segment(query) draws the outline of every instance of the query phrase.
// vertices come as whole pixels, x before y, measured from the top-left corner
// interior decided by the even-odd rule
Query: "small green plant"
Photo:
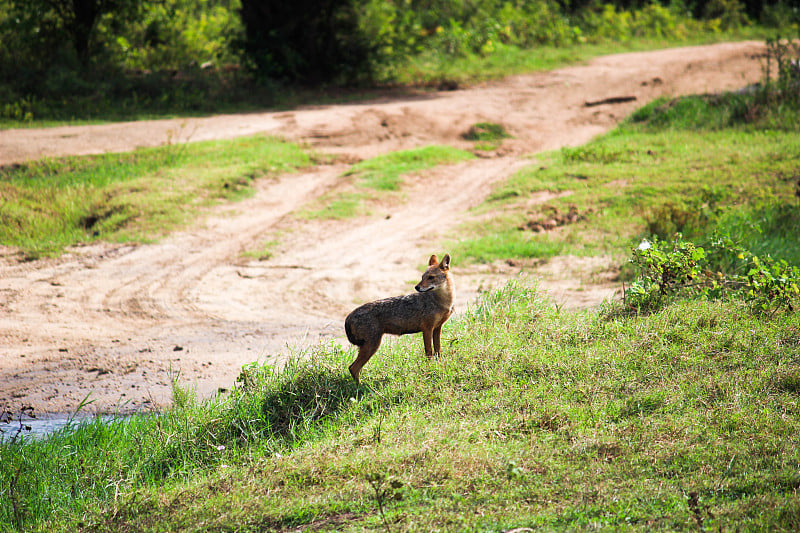
[[[701,271],[699,264],[705,257],[705,249],[696,247],[693,243],[684,241],[680,238],[676,239],[671,246],[665,246],[657,238],[652,241],[644,240],[634,249],[631,261],[640,269],[640,278],[625,292],[624,299],[627,305],[640,311],[649,311],[661,308],[669,297],[679,291],[684,291],[693,286]]]
[[[753,255],[751,259],[752,265],[746,275],[747,283],[745,287],[746,291],[746,298],[754,309],[767,314],[772,314],[781,309],[794,310],[794,304],[800,291],[800,269],[782,260],[774,260],[768,256],[763,258]]]
[[[789,101],[793,103],[800,101],[800,40],[784,39],[778,36],[766,40],[766,51],[762,67],[763,71],[763,77],[760,95],[763,100],[769,103],[777,103],[777,101]]]
[[[387,532],[391,531],[386,517],[385,510],[386,504],[391,501],[399,501],[403,499],[403,495],[401,490],[404,485],[402,482],[396,479],[388,479],[386,475],[381,473],[373,473],[366,476],[367,481],[373,489],[375,495],[375,499],[385,528]]]
[[[468,131],[461,135],[464,140],[475,141],[474,150],[486,152],[498,149],[504,139],[512,137],[502,125],[488,122],[477,123],[470,127]]]

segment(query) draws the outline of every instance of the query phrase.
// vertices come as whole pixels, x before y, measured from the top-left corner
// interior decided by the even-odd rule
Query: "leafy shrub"
[[[227,0],[209,3],[192,0],[165,0],[158,2],[144,2],[140,19],[128,25],[121,31],[105,26],[101,27],[115,62],[122,65],[127,69],[144,70],[186,69],[191,65],[212,65],[216,67],[239,62],[234,44],[241,38],[242,24],[237,12],[239,1]]]
[[[660,309],[673,294],[679,291],[687,292],[701,272],[699,264],[705,257],[705,249],[696,247],[693,243],[676,239],[669,248],[656,238],[652,241],[643,240],[634,251],[630,261],[636,265],[640,272],[640,278],[625,292],[624,299],[627,305],[641,312],[647,312]]]
[[[745,25],[749,22],[745,12],[745,6],[738,0],[711,0],[704,6],[704,18],[709,19],[716,19],[720,21],[720,27],[725,30],[732,29]]]
[[[579,25],[587,40],[597,42],[609,40],[614,41],[627,41],[633,38],[649,37],[654,38],[684,39],[692,33],[703,31],[716,32],[719,28],[719,24],[712,21],[706,22],[689,18],[677,8],[677,3],[668,8],[656,2],[646,4],[638,9],[626,9],[627,6],[610,2],[603,4],[596,4],[594,8],[588,8],[580,12]]]
[[[788,39],[785,40],[778,36],[766,41],[767,49],[763,66],[763,78],[760,90],[757,94],[762,102],[774,105],[779,105],[785,103],[796,105],[800,104],[800,41]]]
[[[633,251],[631,261],[639,271],[639,277],[625,293],[623,303],[629,312],[654,312],[676,297],[705,298],[717,298],[736,297],[745,300],[756,313],[773,314],[782,310],[794,311],[800,292],[800,268],[769,256],[757,256],[737,245],[728,237],[717,237],[710,244],[708,253],[704,248],[685,240],[680,235],[671,242],[656,240],[644,240]],[[728,266],[727,272],[722,270],[722,263]]]

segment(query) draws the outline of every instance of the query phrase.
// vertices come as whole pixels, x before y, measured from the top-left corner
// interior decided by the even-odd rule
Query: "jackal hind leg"
[[[350,374],[357,383],[360,383],[359,377],[361,369],[369,360],[379,348],[381,339],[379,337],[376,342],[375,340],[369,341],[369,340],[359,347],[359,352],[357,358],[349,367]]]

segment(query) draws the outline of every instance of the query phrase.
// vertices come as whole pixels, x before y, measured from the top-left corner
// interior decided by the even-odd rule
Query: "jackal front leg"
[[[433,356],[433,345],[432,347],[433,329],[423,329],[422,334],[423,332],[423,338],[426,356],[429,358]]]
[[[442,326],[441,325],[433,329],[432,338],[433,336],[433,344],[434,354],[439,357],[440,353],[440,342],[441,332]]]

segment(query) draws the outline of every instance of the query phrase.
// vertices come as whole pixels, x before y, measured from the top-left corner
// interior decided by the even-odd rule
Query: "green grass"
[[[274,254],[274,250],[280,243],[280,241],[275,239],[270,239],[262,242],[257,248],[246,251],[242,253],[243,257],[259,260],[260,261],[270,259]]]
[[[300,211],[297,215],[301,218],[311,220],[340,220],[370,214],[370,211],[366,204],[374,197],[366,193],[346,192],[333,193],[325,194],[316,199],[310,207]]]
[[[422,171],[443,164],[450,164],[473,158],[475,157],[468,152],[447,146],[428,146],[422,148],[393,152],[380,155],[353,165],[344,175],[356,176],[358,186],[381,191],[398,191],[402,183],[402,176]]]
[[[796,498],[800,467],[800,313],[762,320],[737,303],[678,302],[651,316],[610,319],[601,314],[563,313],[526,285],[510,285],[498,292],[486,294],[470,313],[444,326],[442,358],[426,361],[418,337],[386,343],[365,369],[364,383],[357,388],[345,371],[355,352],[330,345],[315,348],[309,359],[293,361],[282,371],[256,366],[248,367],[232,395],[199,404],[179,389],[175,408],[156,418],[138,418],[108,425],[91,422],[41,441],[6,442],[0,446],[0,525],[13,529],[20,519],[26,531],[275,531],[293,528],[318,531],[386,530],[378,509],[378,494],[388,489],[382,505],[392,531],[499,531],[521,526],[550,529],[692,530],[697,528],[795,530],[800,524],[800,510]]]
[[[800,131],[800,105],[796,102],[782,102],[777,105],[767,101],[769,97],[759,92],[746,93],[726,93],[715,95],[693,95],[676,99],[661,99],[635,112],[630,119],[630,124],[633,129],[637,126],[644,131],[658,131],[666,129],[707,131],[734,128],[749,131],[769,130],[792,131]],[[759,91],[753,87],[752,91]]]
[[[676,127],[647,129],[636,125],[626,125],[584,146],[537,155],[537,163],[521,171],[497,188],[477,213],[503,212],[494,218],[467,225],[459,231],[461,238],[451,246],[454,254],[472,261],[487,262],[518,257],[550,257],[561,254],[626,256],[634,242],[653,233],[669,234],[679,231],[700,235],[712,233],[714,221],[723,215],[736,218],[736,210],[762,209],[761,204],[796,206],[794,177],[800,168],[800,139],[795,132],[769,129],[727,129],[698,131]],[[543,233],[515,229],[532,220],[546,218],[554,208],[565,214],[572,206],[586,217],[583,221]],[[533,193],[559,193],[540,205],[529,205],[526,201]],[[797,215],[787,214],[778,235],[785,234]]]
[[[790,204],[777,205],[769,201],[762,201],[746,209],[732,210],[723,214],[715,225],[715,229],[730,236],[733,240],[751,252],[757,255],[769,255],[777,259],[782,259],[793,265],[800,265],[800,246],[798,242],[798,228],[800,228],[800,208]]]
[[[300,218],[313,219],[343,219],[370,213],[370,205],[378,201],[401,193],[404,177],[422,172],[440,165],[452,164],[474,158],[470,152],[447,146],[434,145],[420,148],[387,153],[357,163],[342,175],[352,186],[323,196],[315,200],[311,206],[299,213]]]
[[[58,254],[66,247],[77,243],[97,240],[138,241],[150,240],[186,223],[203,212],[204,208],[222,200],[235,200],[251,193],[253,180],[286,172],[312,164],[312,155],[298,146],[273,138],[259,136],[228,141],[204,142],[139,150],[127,153],[53,159],[0,168],[0,192],[4,201],[0,205],[0,244],[17,247],[29,258]]]

